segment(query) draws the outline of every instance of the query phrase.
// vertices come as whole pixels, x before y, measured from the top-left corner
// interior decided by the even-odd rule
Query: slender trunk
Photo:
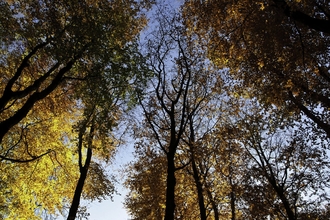
[[[258,155],[260,159],[261,163],[261,167],[264,171],[265,172],[265,176],[275,191],[277,195],[280,199],[286,211],[288,219],[291,220],[296,220],[296,218],[295,214],[291,208],[291,206],[287,198],[284,193],[283,187],[279,186],[277,181],[276,180],[275,175],[273,171],[273,169],[266,156],[260,143],[258,143]]]
[[[288,219],[291,220],[296,220],[296,218],[295,214],[292,210],[290,204],[288,200],[284,194],[283,189],[278,186],[275,180],[273,180],[269,179],[270,182],[280,199],[286,211]]]
[[[167,166],[168,164],[167,171],[167,179],[166,198],[166,202],[165,215],[164,220],[174,220],[175,206],[175,184],[176,186],[175,170],[174,157],[174,153],[168,153],[167,156]]]
[[[87,153],[87,157],[85,163],[85,164],[80,170],[80,175],[75,191],[74,195],[69,212],[69,214],[67,220],[73,220],[77,217],[76,216],[80,202],[80,200],[83,189],[84,184],[87,177],[88,169],[91,161],[92,153],[92,149],[90,148],[88,148]]]
[[[233,183],[232,176],[231,177],[232,173],[231,168],[230,171],[231,172],[229,177],[230,184],[231,188],[230,197],[231,213],[232,215],[231,220],[235,220],[236,218],[236,210],[235,201],[236,203],[235,187]],[[233,164],[230,164],[230,168],[232,165]]]
[[[191,160],[193,171],[193,175],[197,190],[198,197],[198,201],[200,212],[200,218],[201,220],[205,220],[207,219],[206,214],[206,210],[204,200],[203,189],[201,181],[199,175],[196,165],[193,153],[192,151],[192,162]]]
[[[87,143],[88,148],[87,149],[87,153],[84,165],[82,163],[83,136],[84,136],[86,129],[87,124],[88,120],[82,126],[79,132],[78,145],[79,162],[80,176],[78,180],[74,195],[69,212],[69,214],[67,220],[74,220],[76,217],[80,202],[80,200],[84,185],[86,178],[87,178],[88,170],[90,166],[92,155],[92,142],[94,134],[94,122],[93,120],[92,125],[89,132],[89,135]]]
[[[192,115],[191,116],[190,114],[189,119],[190,137],[189,144],[191,156],[191,161],[193,172],[193,176],[195,183],[197,189],[198,201],[200,212],[200,219],[202,220],[206,220],[206,210],[204,202],[203,188],[200,177],[199,172],[196,165],[195,156],[195,151],[194,147],[195,141],[195,132],[193,124]]]
[[[87,152],[87,156],[85,164],[80,170],[80,175],[75,191],[74,195],[69,212],[69,214],[67,220],[73,220],[77,217],[76,216],[80,202],[80,200],[83,189],[84,184],[87,177],[88,169],[91,161],[92,153],[92,149],[90,148],[88,148]]]
[[[231,220],[235,220],[236,218],[236,214],[235,201],[236,199],[235,194],[232,190],[230,193],[230,199],[231,209],[231,213],[232,215]]]
[[[206,187],[206,191],[209,199],[212,206],[212,207],[214,214],[214,220],[219,220],[219,213],[217,204],[214,199],[211,192],[208,187]]]

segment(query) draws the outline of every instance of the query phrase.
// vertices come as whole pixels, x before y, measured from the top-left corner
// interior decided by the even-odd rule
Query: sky
[[[126,220],[130,219],[128,214],[123,206],[122,202],[124,201],[124,195],[120,195],[122,196],[114,196],[114,201],[108,200],[101,202],[102,203],[96,202],[92,203],[92,204],[88,210],[90,214],[89,220],[108,220],[106,219],[113,220]]]

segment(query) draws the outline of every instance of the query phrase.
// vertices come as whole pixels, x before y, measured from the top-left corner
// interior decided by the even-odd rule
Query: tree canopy
[[[159,39],[162,45],[153,45],[153,52],[149,53],[156,80],[151,86],[145,101],[141,102],[145,122],[138,121],[136,126],[141,127],[136,145],[137,160],[131,163],[126,183],[132,193],[127,196],[125,204],[134,219],[258,219],[326,219],[329,209],[328,179],[329,123],[328,119],[329,67],[327,62],[329,53],[329,41],[327,28],[329,4],[321,1],[185,1],[175,21],[172,16],[165,13],[167,7],[160,9],[155,18],[161,18],[157,36],[153,36],[149,43]],[[160,186],[168,191],[168,176],[170,172],[174,173],[174,183],[170,188],[174,193],[174,200],[171,205],[175,204],[172,216],[168,217],[168,193],[158,192]],[[171,159],[174,163],[174,172],[169,170],[169,151],[172,141],[177,139]],[[180,87],[185,72],[190,74],[192,85],[189,80]],[[210,98],[205,99],[203,85],[211,89]],[[180,91],[188,97],[174,98]],[[157,198],[157,203],[151,205],[149,201]],[[178,42],[177,47],[167,42]],[[177,53],[169,52],[176,49],[181,51]],[[156,189],[154,183],[159,183]]]
[[[64,207],[71,202],[79,172],[82,167],[90,165],[91,170],[84,193],[86,198],[93,199],[111,195],[113,191],[113,187],[107,178],[101,165],[90,160],[88,151],[94,149],[96,158],[107,161],[112,157],[118,142],[111,132],[118,123],[121,111],[125,109],[123,102],[130,96],[133,102],[132,83],[142,83],[147,73],[143,66],[143,60],[138,51],[136,42],[139,33],[147,22],[141,10],[149,7],[149,1],[73,1],[1,1],[0,6],[1,19],[0,34],[1,41],[0,130],[0,152],[2,176],[1,181],[1,218],[15,218],[34,219],[46,212],[50,214],[65,212]],[[93,129],[89,131],[90,139],[84,137],[89,135],[80,127],[91,128],[91,120]],[[81,161],[89,158],[89,165]]]
[[[186,1],[182,11],[186,19],[185,23],[191,32],[196,32],[203,36],[208,48],[209,58],[220,67],[229,67],[233,76],[244,81],[243,93],[248,89],[251,96],[258,97],[261,102],[267,105],[274,104],[289,114],[293,112],[302,112],[313,121],[328,135],[330,134],[328,118],[329,114],[329,67],[328,63],[329,57],[329,3],[325,1],[251,1]]]
[[[148,0],[138,1],[80,0],[58,1],[36,0],[10,1],[0,2],[0,169],[2,173],[0,180],[0,219],[47,219],[47,215],[55,218],[60,214],[70,220],[88,216],[88,210],[80,204],[81,199],[96,200],[111,198],[115,190],[112,172],[107,165],[113,160],[119,146],[125,144],[122,132],[134,139],[134,158],[124,169],[125,185],[129,191],[125,198],[125,207],[133,219],[199,219],[203,220],[278,219],[300,220],[327,219],[330,212],[329,157],[330,125],[329,121],[330,67],[329,62],[330,4],[324,0],[200,1],[185,0],[178,8]]]

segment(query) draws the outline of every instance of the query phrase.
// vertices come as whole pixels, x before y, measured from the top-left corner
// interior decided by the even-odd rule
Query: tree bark
[[[77,54],[61,68],[58,72],[54,77],[51,82],[46,88],[41,91],[37,91],[32,94],[31,95],[20,109],[18,109],[14,115],[10,117],[5,120],[0,122],[0,144],[3,138],[8,131],[14,126],[20,122],[24,118],[25,118],[30,111],[33,107],[36,102],[45,98],[58,87],[63,80],[64,75],[71,70],[76,61],[81,58],[81,57],[86,50],[90,44],[86,44],[81,51]],[[37,47],[27,56],[23,60],[21,65],[18,69],[15,75],[10,81],[8,85],[6,86],[4,94],[1,98],[0,107],[5,106],[8,101],[16,95],[16,99],[23,94],[12,93],[12,86],[15,81],[21,74],[21,72],[24,68],[30,57],[34,55],[37,51],[39,49],[48,44],[44,43]],[[43,82],[47,76],[57,68],[61,64],[57,63],[46,73],[44,77],[39,78],[36,82],[36,84],[29,88],[24,92],[32,91],[36,88],[31,89],[39,84]]]
[[[79,207],[81,195],[83,190],[84,184],[87,177],[88,169],[91,161],[92,153],[92,149],[90,148],[88,148],[87,152],[87,156],[84,167],[83,166],[80,170],[80,175],[75,191],[74,195],[69,212],[69,214],[67,220],[74,220],[76,217],[77,212]]]
[[[78,145],[79,164],[80,174],[75,191],[74,195],[69,212],[69,214],[67,220],[74,220],[76,217],[80,202],[81,196],[86,178],[87,178],[88,170],[91,162],[92,154],[92,142],[94,134],[94,121],[93,121],[89,132],[87,153],[84,165],[82,165],[82,155],[83,141],[83,137],[85,133],[88,120],[86,120],[82,126],[79,132]]]
[[[261,162],[261,168],[264,172],[264,174],[266,178],[269,182],[275,191],[277,195],[280,199],[283,205],[285,210],[286,210],[287,216],[289,220],[295,220],[297,219],[295,214],[291,208],[290,202],[288,200],[284,193],[283,187],[279,186],[279,185],[275,177],[275,175],[273,169],[262,148],[260,142],[258,145],[258,155]]]
[[[202,184],[200,179],[198,170],[197,169],[195,159],[193,154],[192,156],[192,161],[193,175],[195,183],[197,190],[198,197],[198,201],[200,212],[200,219],[202,220],[206,220],[207,218],[206,214],[206,210],[204,200],[203,189]]]
[[[323,129],[326,133],[329,138],[330,136],[330,125],[326,123],[325,123],[318,117],[305,106],[298,100],[293,96],[292,92],[289,92],[289,97],[292,102],[303,112],[305,113],[307,117],[314,121],[318,126],[319,128]]]
[[[33,107],[36,102],[46,97],[53,91],[54,91],[61,82],[64,75],[66,73],[71,69],[76,60],[77,59],[72,60],[66,64],[66,66],[61,69],[51,83],[43,90],[42,91],[33,93],[27,100],[23,106],[12,116],[4,121],[0,122],[0,142],[1,144],[3,138],[8,131],[15,125],[19,123],[22,119],[26,117],[26,116]]]
[[[273,2],[281,9],[285,16],[289,17],[296,21],[301,23],[307,26],[311,29],[325,33],[330,34],[330,21],[325,19],[322,19],[314,18],[300,11],[294,10],[289,6],[285,0],[274,0]]]
[[[236,201],[235,192],[234,194],[233,189],[230,193],[230,197],[231,211],[232,217],[231,215],[231,220],[235,220],[236,218],[236,214],[235,199]]]
[[[174,157],[174,153],[168,153],[167,156],[167,179],[166,198],[166,202],[165,215],[164,220],[174,220],[175,206],[176,208],[175,201],[175,188],[176,184],[175,171]]]
[[[214,220],[219,220],[219,212],[217,204],[213,197],[211,192],[208,186],[206,186],[206,192],[210,201],[210,203],[211,203],[214,214]]]
[[[12,89],[12,88],[14,84],[22,74],[24,68],[29,66],[29,59],[36,54],[38,50],[42,49],[44,47],[48,44],[48,42],[44,42],[44,43],[39,44],[33,48],[33,50],[27,55],[26,55],[17,69],[13,77],[10,79],[5,87],[2,97],[0,97],[0,111],[1,113],[9,101],[15,97],[14,95],[18,93],[20,93],[20,91],[13,92]]]
[[[195,151],[194,147],[195,141],[195,132],[193,124],[192,115],[190,115],[189,118],[190,132],[190,136],[189,145],[191,156],[191,161],[193,172],[193,176],[195,183],[197,191],[199,208],[200,210],[200,219],[202,220],[206,220],[206,210],[204,201],[203,188],[200,177],[200,173],[197,168],[195,158]]]
[[[295,214],[292,210],[290,204],[288,200],[284,194],[283,190],[279,187],[274,179],[270,179],[269,177],[269,180],[274,189],[282,202],[283,205],[286,211],[288,219],[291,220],[295,220],[297,219]]]

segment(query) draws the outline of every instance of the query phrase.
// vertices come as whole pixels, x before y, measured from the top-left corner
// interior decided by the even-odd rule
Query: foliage
[[[226,3],[215,1],[187,1],[182,8],[184,23],[177,24],[163,9],[160,13],[163,19],[157,35],[153,35],[148,45],[151,49],[149,62],[155,74],[155,78],[147,95],[148,100],[141,100],[144,121],[138,121],[135,128],[137,158],[128,169],[127,185],[131,191],[125,203],[134,219],[175,219],[219,219],[324,219],[328,211],[329,197],[328,192],[329,188],[328,135],[325,124],[328,110],[323,103],[316,94],[326,94],[328,90],[327,81],[320,78],[316,81],[305,77],[309,74],[314,77],[311,68],[301,69],[308,58],[314,62],[311,51],[304,55],[304,60],[296,53],[292,52],[301,46],[299,38],[294,41],[298,30],[290,29],[290,41],[286,39],[277,43],[270,37],[258,41],[254,29],[263,28],[272,30],[276,41],[282,36],[278,34],[277,26],[258,25],[258,15],[268,14],[269,22],[276,22],[279,17],[292,21],[280,8],[274,16],[265,9],[253,8],[255,2],[236,2],[243,7],[230,7],[235,1]],[[177,141],[174,149],[175,187],[169,188],[168,183],[170,142],[175,139]],[[174,192],[174,214],[172,218],[166,218],[167,200],[166,196],[169,189]],[[293,87],[303,89],[307,80],[312,92],[295,93]],[[290,79],[290,87],[284,86],[280,74],[288,74],[286,79]],[[191,80],[181,85],[183,77],[178,73],[187,73]],[[327,42],[326,33],[320,34],[319,30],[309,33],[320,36]],[[264,62],[261,68],[253,58],[255,56]],[[288,54],[285,59],[276,63],[277,58],[282,57],[282,53]],[[291,25],[284,22],[277,25],[284,29]],[[205,52],[208,58],[221,69],[214,68],[206,57]],[[173,48],[179,49],[178,58],[172,52]],[[188,95],[175,99],[180,91]],[[149,201],[156,198],[158,203],[151,205]],[[288,48],[280,49],[284,44],[292,44]],[[253,17],[244,19],[243,13]],[[249,39],[242,38],[249,33]]]
[[[112,176],[105,167],[113,158],[119,145],[125,143],[115,134],[131,109],[138,117],[129,121],[133,128],[135,143],[135,160],[130,162],[126,170],[126,186],[130,191],[124,202],[133,219],[232,219],[327,219],[329,214],[329,138],[330,134],[329,115],[329,33],[330,5],[325,1],[246,0],[238,1],[185,1],[178,13],[158,4],[143,45],[137,43],[140,32],[147,23],[144,13],[151,5],[152,1],[71,0],[67,1],[29,0],[17,2],[8,0],[0,2],[0,81],[0,169],[3,175],[0,179],[0,219],[38,219],[59,214],[66,215],[66,208],[70,207],[68,219],[88,218],[87,208],[80,205],[80,199],[99,200],[109,197],[115,192]]]
[[[274,0],[256,1],[245,0],[243,1],[186,1],[182,9],[187,27],[191,33],[203,36],[204,42],[208,47],[208,53],[211,60],[221,68],[227,67],[235,78],[243,81],[243,86],[234,91],[239,94],[249,93],[250,97],[256,97],[267,106],[274,104],[282,109],[283,113],[289,116],[293,113],[303,113],[312,120],[329,136],[330,132],[330,126],[328,121],[329,113],[329,67],[328,63],[329,57],[329,4],[325,1],[278,1]]]
[[[160,24],[158,29],[150,34],[151,38],[148,41],[149,63],[154,75],[150,83],[150,91],[140,102],[144,119],[142,123],[136,123],[134,130],[137,140],[136,147],[138,152],[145,156],[139,156],[140,160],[131,165],[129,179],[135,179],[136,181],[127,180],[127,184],[132,191],[133,197],[126,200],[126,204],[135,219],[145,218],[152,219],[159,218],[162,207],[158,202],[153,206],[144,203],[155,197],[155,193],[159,198],[163,198],[162,192],[153,192],[150,181],[157,181],[166,186],[166,195],[161,204],[165,204],[164,219],[173,219],[175,215],[184,218],[196,218],[199,214],[195,207],[205,208],[204,205],[192,202],[190,196],[194,197],[195,185],[192,175],[185,175],[186,171],[181,170],[190,165],[190,156],[188,143],[190,138],[189,123],[194,121],[196,128],[207,132],[208,128],[203,123],[208,122],[207,117],[215,112],[205,110],[212,105],[212,110],[220,107],[216,100],[218,88],[222,80],[210,63],[203,59],[203,50],[194,50],[194,42],[184,37],[182,28],[179,23],[180,18],[175,14],[159,11],[160,15],[155,18]],[[160,167],[160,164],[149,164],[149,160],[159,162],[156,158],[162,158],[163,168],[162,173],[156,176],[158,180],[145,178],[147,174],[161,172],[152,168]],[[145,170],[137,165],[143,163],[150,167]],[[153,158],[147,158],[149,154],[145,155],[143,150],[147,150]],[[197,114],[203,114],[203,117],[198,117]],[[156,211],[148,212],[149,208]],[[138,179],[142,183],[135,183]],[[138,184],[138,189],[133,183]],[[188,192],[186,182],[189,188]]]
[[[166,165],[166,159],[154,151],[150,147],[149,150],[139,150],[136,156],[137,160],[133,162],[131,162],[126,171],[127,177],[125,182],[125,186],[130,189],[130,194],[126,197],[124,205],[129,211],[132,219],[163,219],[165,211],[165,202],[166,174],[163,170]]]
[[[237,123],[240,128],[235,135],[234,139],[243,146],[242,152],[246,155],[245,162],[248,168],[249,178],[246,180],[250,187],[258,189],[259,193],[263,194],[265,199],[264,206],[268,203],[272,205],[272,215],[289,219],[303,219],[302,214],[309,210],[324,210],[329,201],[328,189],[329,167],[327,152],[328,141],[314,136],[310,129],[305,126],[308,122],[286,122],[279,118],[275,109],[265,111],[256,105],[249,107],[249,112],[242,112],[241,118]],[[270,210],[264,211],[260,211],[260,206],[254,214],[259,214],[259,219],[262,212],[269,215]],[[251,200],[251,194],[249,194],[246,199]],[[257,205],[254,200],[252,208]],[[269,195],[270,191],[273,196]]]
[[[77,149],[80,123],[86,119],[84,113],[89,111],[92,103],[97,106],[96,131],[93,146],[96,159],[109,161],[117,144],[112,132],[127,101],[117,101],[131,98],[134,104],[134,92],[133,83],[143,83],[146,73],[142,58],[137,49],[136,38],[147,21],[141,11],[141,7],[148,8],[150,4],[148,1],[110,1],[105,0],[93,1],[45,1],[1,1],[0,6],[1,71],[0,98],[0,155],[1,159],[0,167],[2,171],[0,200],[1,206],[0,214],[3,218],[20,219],[36,219],[45,211],[50,214],[62,212],[65,205],[71,202],[79,170],[77,164],[79,160]],[[87,199],[101,198],[113,194],[113,188],[99,163],[93,161],[84,194]],[[102,185],[102,189],[95,188]],[[82,156],[87,156],[83,151]]]

